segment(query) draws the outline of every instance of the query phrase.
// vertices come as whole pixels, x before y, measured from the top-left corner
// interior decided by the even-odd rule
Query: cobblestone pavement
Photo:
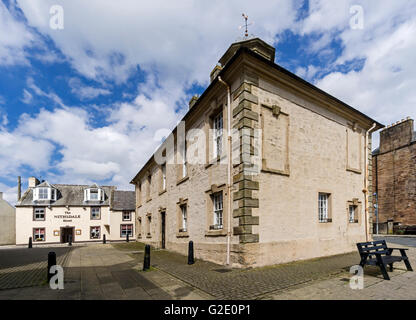
[[[0,290],[0,299],[12,300],[16,299],[31,300],[80,300],[127,299],[148,300],[153,299],[157,300],[186,299],[210,299],[210,296],[161,271],[155,270],[148,272],[141,272],[142,264],[126,252],[114,249],[112,245],[91,244],[82,247],[72,248],[64,270],[65,283],[64,290],[51,290],[44,280],[42,287],[37,282],[35,287],[6,290]],[[46,264],[42,269],[42,274],[46,276]]]
[[[347,272],[344,272],[332,278],[320,281],[314,281],[305,285],[301,285],[290,288],[286,290],[274,292],[263,297],[264,299],[283,300],[303,299],[312,300],[335,300],[403,300],[416,299],[416,272],[408,272],[403,263],[396,263],[394,271],[389,273],[391,280],[387,281],[382,278],[376,267],[365,267],[364,284],[364,289],[351,289],[349,283],[352,275]],[[416,255],[416,248],[409,248],[408,254],[413,268],[415,269]]]
[[[191,266],[187,265],[187,257],[179,254],[164,250],[153,250],[151,256],[151,265],[177,278],[194,287],[204,291],[216,299],[259,299],[268,293],[272,292],[303,283],[341,273],[350,266],[357,264],[359,261],[358,253],[354,253],[276,266],[251,269],[227,269],[223,266],[209,262],[197,260],[195,264]],[[139,262],[143,259],[142,251],[134,253]]]
[[[57,265],[66,266],[68,255],[71,249],[70,247],[42,248],[34,248],[30,249],[26,248],[8,248],[0,248],[0,290],[36,286],[44,284],[46,282],[47,270],[47,259],[49,251],[55,251],[57,255]]]
[[[216,299],[317,299],[352,299],[356,297],[364,299],[383,297],[383,291],[376,289],[379,285],[382,288],[391,286],[401,288],[408,280],[413,279],[416,287],[416,278],[413,278],[416,273],[406,271],[403,263],[395,264],[395,270],[391,275],[393,280],[385,282],[377,267],[365,267],[365,288],[371,288],[364,290],[352,290],[349,286],[349,282],[352,275],[348,273],[351,266],[358,264],[359,256],[357,252],[352,253],[281,265],[250,269],[227,269],[223,266],[208,262],[197,260],[194,265],[187,265],[187,257],[182,255],[164,250],[152,250],[151,259],[151,265],[180,279],[188,284],[208,293]],[[144,257],[142,251],[132,251],[139,261]],[[409,255],[413,262],[416,249],[410,248]],[[295,293],[288,293],[293,289],[298,289]],[[416,297],[416,293],[410,296]]]

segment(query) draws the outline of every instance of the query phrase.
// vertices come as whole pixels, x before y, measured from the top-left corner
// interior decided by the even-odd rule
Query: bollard
[[[69,242],[68,243],[69,246],[72,246],[72,235],[69,235],[68,238]]]
[[[55,265],[56,265],[56,253],[54,252],[49,252],[48,255],[48,260],[47,275],[48,283],[53,275],[49,272],[51,267]]]
[[[103,244],[106,244],[106,236],[104,233],[103,238]]]
[[[127,233],[126,237],[126,241],[128,244],[129,240],[129,233]]]
[[[150,267],[150,245],[146,245],[145,247],[145,251],[143,267],[143,271],[145,271],[149,269]]]
[[[194,256],[194,252],[193,241],[189,241],[188,254],[188,265],[191,265],[195,263]]]
[[[29,239],[28,248],[32,248],[32,237],[29,237]]]

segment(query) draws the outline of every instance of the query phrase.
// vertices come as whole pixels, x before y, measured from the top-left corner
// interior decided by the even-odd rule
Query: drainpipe
[[[365,225],[366,231],[365,229],[366,238],[367,243],[369,240],[368,217],[369,211],[368,189],[369,182],[368,161],[369,154],[368,147],[369,134],[376,128],[376,123],[374,123],[372,127],[368,130],[366,131],[365,140],[365,171],[364,188],[363,192],[365,193]]]
[[[228,161],[227,168],[227,193],[228,191],[227,204],[228,208],[227,213],[227,249],[226,264],[230,266],[231,232],[231,212],[232,208],[231,203],[231,170],[232,166],[231,149],[232,142],[231,131],[231,88],[219,75],[218,79],[227,89],[227,122],[228,140],[227,157]]]

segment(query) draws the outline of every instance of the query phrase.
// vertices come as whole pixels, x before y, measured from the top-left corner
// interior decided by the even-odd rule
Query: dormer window
[[[33,201],[56,201],[57,199],[57,190],[48,183],[46,182],[45,182],[33,189]]]
[[[105,193],[103,189],[98,187],[97,185],[94,185],[84,190],[84,202],[92,201],[93,202],[103,202],[105,199]]]

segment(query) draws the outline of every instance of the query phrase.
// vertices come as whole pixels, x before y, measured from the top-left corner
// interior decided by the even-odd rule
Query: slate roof
[[[95,204],[93,203],[84,203],[84,190],[90,187],[86,185],[71,185],[57,184],[50,186],[58,190],[58,200],[49,204],[49,200],[47,203],[37,202],[37,206],[43,204],[49,206],[90,206]],[[16,207],[23,206],[33,206],[33,189],[29,188],[23,195],[21,199],[17,204]],[[110,201],[109,201],[112,189],[113,191],[117,187],[109,186],[101,186],[105,193],[105,201],[98,204],[101,206],[109,206]],[[43,186],[47,186],[46,183],[48,182],[44,182],[36,187]]]
[[[111,202],[110,209],[114,211],[135,211],[136,202],[135,193],[134,191],[125,191],[113,190],[111,196]]]

